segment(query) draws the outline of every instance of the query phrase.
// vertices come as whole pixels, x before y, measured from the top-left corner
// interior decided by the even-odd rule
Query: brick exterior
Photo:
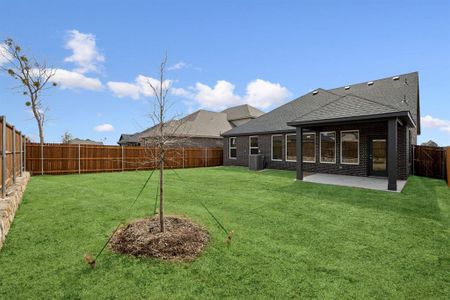
[[[306,131],[316,131],[316,163],[303,163],[303,168],[305,172],[327,173],[336,174],[360,176],[368,176],[369,170],[369,141],[370,137],[385,137],[387,140],[387,122],[375,122],[373,123],[363,123],[334,126],[325,126],[314,128]],[[398,165],[397,169],[398,179],[406,179],[410,173],[411,166],[410,161],[410,149],[411,141],[414,143],[416,139],[416,130],[403,126],[398,125],[397,152]],[[359,152],[360,160],[358,165],[348,165],[340,163],[340,132],[344,130],[359,130]],[[264,155],[266,168],[295,170],[296,162],[290,162],[285,160],[286,150],[286,133],[294,133],[294,131],[282,133],[283,138],[282,149],[282,161],[271,161],[271,134],[258,135],[258,144],[260,153]],[[336,131],[336,164],[328,164],[320,163],[319,149],[319,133],[325,131]],[[229,138],[225,138],[224,143],[224,165],[229,165],[248,166],[249,142],[249,136],[236,136],[237,154],[237,159],[230,159],[228,150]]]

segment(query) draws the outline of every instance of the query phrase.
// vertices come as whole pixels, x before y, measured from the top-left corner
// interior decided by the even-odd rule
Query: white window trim
[[[236,137],[230,137],[229,138],[228,143],[229,147],[227,148],[229,148],[228,155],[229,153],[228,158],[231,159],[237,159],[237,141]],[[236,149],[236,157],[231,157],[231,151],[232,149]],[[231,146],[231,139],[235,138],[235,142],[236,146],[232,147]]]
[[[320,163],[325,164],[336,164],[336,159],[337,161],[336,154],[336,149],[337,151],[336,145],[337,141],[336,140],[337,138],[336,131],[324,131],[319,133],[319,157]],[[334,133],[335,135],[335,153],[334,162],[324,162],[322,161],[321,148],[321,137],[322,133]]]
[[[340,132],[340,163],[344,165],[359,165],[360,163],[360,137],[359,130],[345,130]],[[357,163],[347,163],[343,162],[342,157],[342,135],[343,133],[347,133],[349,132],[357,132],[358,136],[358,143],[357,141],[358,147],[358,152],[357,150],[358,158]]]
[[[253,149],[257,149],[259,154],[259,140],[258,136],[249,136],[249,155],[251,155],[251,150]],[[251,144],[251,138],[257,138],[258,146],[256,147],[252,147]]]
[[[285,135],[285,156],[286,162],[294,162],[298,161],[296,159],[294,160],[290,160],[288,159],[288,155],[287,151],[288,149],[287,144],[288,138],[286,137],[291,136],[296,136],[296,133],[290,133]]]
[[[314,161],[307,161],[303,160],[304,163],[316,163],[317,159],[316,146],[316,142],[317,136],[316,132],[304,132],[303,135],[309,134],[313,134],[314,136]],[[302,154],[303,156],[303,152],[302,150]],[[303,143],[302,144],[303,146]]]
[[[272,135],[271,138],[271,160],[274,161],[283,161],[282,157],[281,159],[273,159],[273,138],[278,136],[282,136],[281,137],[283,140],[283,136],[282,134],[278,134],[276,135]],[[281,156],[283,153],[283,151],[281,151]],[[281,145],[283,144],[282,142]]]

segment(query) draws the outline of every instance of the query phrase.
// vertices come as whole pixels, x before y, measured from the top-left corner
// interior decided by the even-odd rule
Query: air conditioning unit
[[[260,170],[264,169],[264,155],[262,154],[250,154],[249,157],[249,169],[252,170]]]

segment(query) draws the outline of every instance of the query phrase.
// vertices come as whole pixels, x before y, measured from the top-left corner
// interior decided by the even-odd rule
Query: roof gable
[[[257,118],[265,113],[254,107],[247,104],[243,104],[245,105],[241,105],[228,108],[222,111],[222,113],[226,113],[227,114],[227,118],[229,121],[233,121],[243,119]]]
[[[392,113],[399,112],[396,108],[378,103],[379,102],[368,100],[351,95],[346,95],[332,101],[327,104],[305,114],[294,120],[294,122],[299,121],[307,122],[312,121],[328,120],[353,117],[358,117]]]

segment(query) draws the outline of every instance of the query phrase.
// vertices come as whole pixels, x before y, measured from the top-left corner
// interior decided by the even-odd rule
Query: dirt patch
[[[153,257],[167,260],[182,261],[191,261],[199,256],[209,239],[209,235],[207,231],[200,226],[187,219],[179,217],[171,216],[165,217],[165,225],[166,229],[164,233],[160,233],[159,216],[154,216],[156,217],[141,219],[133,222],[119,229],[112,238],[109,244],[110,249],[116,252],[141,257]]]

